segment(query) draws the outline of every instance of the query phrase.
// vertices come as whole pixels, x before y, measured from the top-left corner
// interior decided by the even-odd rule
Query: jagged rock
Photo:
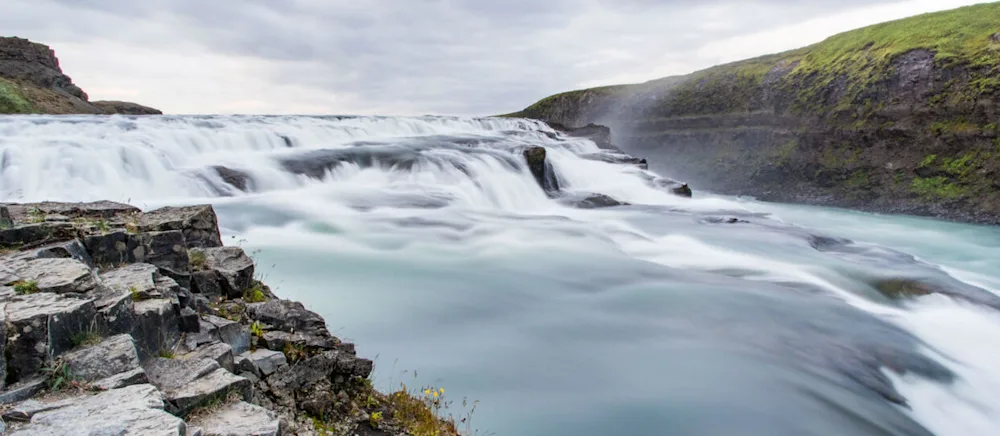
[[[259,339],[259,345],[268,349],[278,351],[284,351],[287,347],[291,346],[298,350],[305,355],[313,355],[327,350],[340,349],[342,344],[334,337],[329,335],[321,336],[296,332],[295,334],[281,331],[266,331]]]
[[[144,369],[140,367],[129,371],[123,372],[91,383],[96,389],[106,390],[117,389],[128,386],[150,383]]]
[[[63,356],[63,360],[75,378],[88,382],[106,378],[140,368],[139,359],[133,339],[130,335],[122,334],[106,338],[96,345],[70,352]]]
[[[0,404],[8,404],[26,400],[36,395],[44,390],[47,386],[48,380],[46,376],[37,376],[26,380],[22,380],[6,387],[6,390],[0,393]]]
[[[184,233],[180,231],[163,231],[161,232],[143,232],[140,236],[141,243],[135,261],[148,263],[156,266],[162,274],[172,278],[182,287],[190,287],[189,259],[186,246]]]
[[[94,263],[82,242],[77,237],[67,241],[63,241],[29,250],[24,251],[19,254],[18,258],[27,260],[34,259],[59,258],[70,258],[75,259],[85,264],[90,268],[94,268]]]
[[[241,191],[248,192],[250,191],[250,186],[251,178],[249,174],[241,171],[222,166],[214,166],[210,168],[226,183]]]
[[[0,247],[16,247],[22,249],[41,246],[50,243],[72,239],[76,237],[75,229],[73,225],[69,223],[50,223],[44,222],[40,223],[19,224],[9,228],[0,228]]]
[[[15,297],[6,305],[7,325],[8,380],[18,380],[37,374],[47,361],[61,355],[74,347],[73,338],[92,329],[96,312],[93,300],[76,298],[50,293],[39,293]]]
[[[265,436],[281,436],[281,422],[274,413],[259,406],[241,401],[226,404],[206,414],[199,416],[191,421],[190,425],[200,427],[205,436],[229,436],[242,435]]]
[[[113,335],[131,332],[135,320],[134,301],[132,293],[128,290],[115,290],[105,287],[99,287],[90,294],[96,299],[94,303],[97,310],[97,320],[99,328],[103,333]]]
[[[224,398],[231,394],[236,394],[245,400],[249,400],[252,392],[252,386],[249,380],[235,375],[221,368],[216,361],[209,359],[174,359],[154,358],[147,364],[146,369],[150,381],[164,392],[167,399],[168,408],[172,413],[183,416],[191,411],[216,399]]]
[[[226,319],[211,315],[204,315],[202,319],[205,323],[211,324],[214,328],[219,340],[231,346],[234,354],[240,354],[250,349],[250,334],[249,327]]]
[[[218,247],[201,250],[196,249],[191,252],[194,256],[204,257],[203,265],[198,265],[202,271],[197,272],[196,284],[200,293],[207,295],[213,295],[217,292],[229,298],[240,298],[253,281],[254,266],[252,261],[240,247]]]
[[[140,243],[139,239],[123,230],[118,230],[106,233],[87,235],[83,237],[83,243],[93,260],[98,265],[119,265],[136,262],[137,253],[139,254]]]
[[[93,101],[92,104],[102,110],[104,114],[112,115],[112,114],[135,115],[162,115],[162,111],[153,108],[130,102],[114,101]]]
[[[141,213],[139,209],[131,205],[109,201],[70,203],[64,202],[49,202],[14,204],[8,205],[12,215],[15,216],[15,221],[22,222],[29,216],[31,211],[36,210],[46,215],[62,215],[74,219],[78,218],[110,220],[115,217]]]
[[[198,206],[174,207],[166,207],[149,212],[143,215],[140,220],[140,227],[143,232],[152,231],[159,231],[182,230],[187,249],[198,247],[202,248],[221,247],[222,243],[214,210],[211,205],[196,205]]]
[[[258,349],[250,353],[249,358],[253,366],[253,372],[261,377],[266,377],[274,373],[283,367],[288,365],[287,359],[282,352],[265,349]]]
[[[692,197],[693,193],[690,187],[686,183],[676,187],[671,188],[671,192],[677,195],[684,197],[688,197],[688,198]]]
[[[181,309],[179,320],[179,328],[182,333],[196,333],[200,331],[200,318],[197,312],[189,307]]]
[[[372,361],[338,351],[328,351],[299,362],[294,365],[280,369],[266,380],[269,393],[282,404],[296,404],[308,413],[318,416],[323,416],[331,411],[335,406],[335,400],[332,394],[334,381],[338,377],[367,377],[372,371]]]
[[[180,332],[177,314],[171,301],[163,298],[134,302],[135,320],[131,333],[136,342],[136,346],[141,360],[158,355],[163,351],[172,349],[179,340]]]
[[[207,271],[196,271],[192,273],[192,289],[197,293],[214,300],[221,298],[228,293],[223,291],[222,285],[224,280],[217,272],[213,270]]]
[[[28,436],[85,434],[92,435],[144,435],[148,434],[165,435],[185,435],[187,425],[180,419],[164,411],[164,403],[155,387],[148,384],[141,384],[112,390],[93,395],[82,395],[62,400],[48,407],[35,406],[48,409],[34,413],[28,424],[16,431],[12,435]]]
[[[75,259],[65,258],[46,258],[30,260],[16,267],[15,272],[21,280],[36,282],[39,292],[66,293],[84,293],[96,287],[96,280],[92,271],[87,265]]]
[[[301,302],[276,299],[262,303],[247,304],[247,310],[250,318],[271,326],[275,329],[287,332],[296,332],[319,336],[329,336],[325,321],[320,315],[305,308]]]
[[[559,191],[559,185],[553,169],[551,163],[546,160],[546,150],[544,147],[535,146],[525,149],[522,153],[528,165],[529,170],[541,188],[546,192],[551,193]]]
[[[185,355],[183,359],[210,359],[215,361],[223,368],[231,372],[236,373],[236,368],[234,360],[234,355],[232,347],[225,343],[217,342],[199,346],[196,350]]]

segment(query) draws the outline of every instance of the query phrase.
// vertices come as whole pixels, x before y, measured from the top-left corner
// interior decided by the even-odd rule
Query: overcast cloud
[[[986,2],[979,0],[700,0],[96,0],[5,0],[0,25],[5,36],[19,36],[53,46],[65,71],[95,99],[130,100],[156,107],[170,113],[426,114],[487,115],[514,111],[552,93],[589,86],[637,82],[690,72],[716,64],[803,46],[852,28],[921,13]]]

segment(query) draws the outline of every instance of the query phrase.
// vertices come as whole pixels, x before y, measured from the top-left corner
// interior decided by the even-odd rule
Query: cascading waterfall
[[[502,434],[532,434],[987,435],[1000,433],[1000,235],[997,229],[818,208],[776,205],[698,193],[691,200],[671,194],[658,174],[619,160],[589,140],[561,135],[542,123],[525,119],[422,117],[166,116],[158,117],[16,116],[0,118],[0,200],[8,202],[114,200],[146,208],[169,204],[213,202],[225,233],[257,249],[281,295],[303,301],[358,343],[361,354],[386,356],[480,402],[475,425]],[[543,192],[520,152],[532,146],[544,146],[562,192]],[[573,199],[601,193],[625,205],[600,209],[579,209]],[[885,289],[916,283],[935,292],[902,299],[887,298]],[[397,376],[383,360],[376,367],[382,381]]]

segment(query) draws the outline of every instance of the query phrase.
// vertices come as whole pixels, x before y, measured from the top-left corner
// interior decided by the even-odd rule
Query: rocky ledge
[[[402,391],[386,394],[374,390],[370,381],[373,361],[357,356],[353,345],[331,335],[323,318],[298,303],[277,298],[265,284],[255,279],[254,263],[240,247],[223,246],[213,208],[209,205],[164,208],[146,212],[124,203],[93,203],[0,204],[0,335],[6,339],[0,342],[0,434],[27,435],[157,434],[200,435],[358,434],[363,435],[412,434],[430,429],[441,435],[457,434],[453,423],[439,418],[432,412],[434,402]]]

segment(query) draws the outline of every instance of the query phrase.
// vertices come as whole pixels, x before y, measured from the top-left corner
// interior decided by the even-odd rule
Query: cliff
[[[839,34],[813,46],[711,68],[684,76],[670,77],[640,84],[578,90],[548,97],[513,115],[573,126],[597,122],[611,127],[617,144],[630,153],[649,158],[651,166],[696,186],[722,193],[754,196],[768,200],[843,206],[875,211],[937,216],[956,220],[996,224],[1000,221],[1000,59],[1000,2],[911,17]]]
[[[108,202],[0,204],[0,434],[23,435],[112,434],[205,435],[240,434],[267,435],[393,435],[416,434],[458,435],[453,421],[439,418],[444,390],[379,392],[372,384],[373,361],[356,355],[355,347],[330,334],[325,319],[296,302],[280,299],[256,277],[254,261],[239,247],[223,246],[214,210],[210,204],[142,211],[130,205]]]
[[[16,37],[0,37],[0,114],[40,113],[51,114],[161,114],[161,111],[133,103],[115,102],[90,102],[87,94],[72,82],[71,78],[63,73],[53,50],[47,46]]]

